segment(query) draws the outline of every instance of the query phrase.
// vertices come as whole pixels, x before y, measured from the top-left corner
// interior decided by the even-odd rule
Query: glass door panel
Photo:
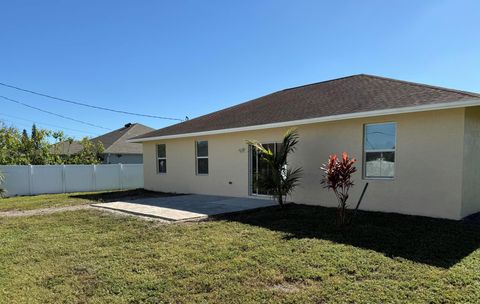
[[[269,195],[268,191],[262,187],[259,183],[259,176],[267,175],[271,173],[271,170],[266,161],[262,157],[262,153],[253,147],[251,149],[251,184],[252,190],[251,188],[251,193],[255,195]],[[276,153],[276,147],[277,145],[273,143],[263,144],[266,149],[270,149],[274,153]]]

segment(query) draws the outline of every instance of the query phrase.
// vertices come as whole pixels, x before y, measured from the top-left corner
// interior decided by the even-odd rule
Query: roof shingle
[[[131,124],[127,124],[123,127],[91,139],[89,141],[96,143],[100,141],[103,145],[105,154],[142,154],[142,146],[139,144],[126,142],[130,137],[138,136],[153,131],[154,129],[138,123]],[[69,155],[77,153],[81,151],[83,147],[78,141],[74,141],[71,143],[65,141],[55,145],[61,145],[58,149],[52,148],[56,151],[60,151],[57,153],[64,155]]]
[[[387,109],[425,105],[474,99],[480,99],[480,94],[461,91],[364,74],[360,74],[342,78],[315,83],[283,90],[234,106],[167,127],[133,138],[137,139],[235,128],[329,116]]]

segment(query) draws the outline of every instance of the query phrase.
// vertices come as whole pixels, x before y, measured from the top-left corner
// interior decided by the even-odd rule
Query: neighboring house
[[[153,131],[154,129],[138,123],[127,123],[124,127],[89,140],[95,143],[100,142],[104,145],[104,150],[102,154],[103,164],[116,164],[120,163],[125,164],[140,164],[143,162],[142,149],[142,145],[137,143],[128,143],[126,139]],[[71,155],[80,152],[82,148],[81,144],[77,141],[69,142],[66,141],[59,144],[60,146],[57,153],[64,155]]]
[[[369,184],[361,209],[456,219],[460,219],[480,210],[480,94],[472,93],[368,75],[355,75],[347,77],[286,89],[219,111],[139,136],[129,141],[143,143],[145,188],[149,190],[244,197],[265,195],[264,191],[255,186],[255,173],[264,170],[265,165],[254,150],[245,143],[245,139],[257,139],[275,149],[285,131],[292,127],[298,128],[300,139],[297,150],[289,159],[291,165],[304,167],[303,179],[290,200],[297,203],[330,206],[336,206],[337,202],[332,192],[322,188],[320,182],[322,173],[320,168],[330,154],[345,151],[357,158],[358,171],[354,176],[355,185],[351,192],[349,203],[355,205],[365,184]]]

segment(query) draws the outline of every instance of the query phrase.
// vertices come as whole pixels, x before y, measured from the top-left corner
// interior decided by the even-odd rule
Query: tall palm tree
[[[288,165],[288,156],[296,151],[296,146],[299,141],[299,136],[296,129],[289,129],[285,134],[281,144],[277,148],[276,153],[265,147],[257,140],[246,140],[247,143],[259,151],[262,159],[266,163],[270,170],[258,173],[258,185],[264,189],[283,207],[288,195],[291,195],[295,188],[299,183],[303,170],[302,168],[290,168]]]

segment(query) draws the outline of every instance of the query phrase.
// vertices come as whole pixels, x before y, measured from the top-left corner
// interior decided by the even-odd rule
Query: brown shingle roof
[[[133,139],[183,134],[260,125],[336,115],[423,105],[429,105],[480,98],[479,94],[449,89],[370,75],[360,74],[332,80],[286,89],[228,108],[145,134]]]
[[[141,135],[153,131],[154,129],[138,123],[131,124],[127,124],[123,127],[97,137],[91,139],[89,140],[95,143],[99,141],[104,145],[104,153],[117,154],[142,154],[142,145],[140,144],[126,142],[129,138]],[[78,153],[82,148],[81,144],[77,141],[73,141],[72,143],[64,142],[58,143],[62,146],[59,148],[60,154],[71,154]]]
[[[92,139],[93,143],[99,141],[103,143],[105,149],[103,153],[120,154],[142,154],[142,145],[134,144],[127,142],[129,138],[144,134],[152,131],[153,129],[147,126],[137,123],[128,124],[124,127],[113,131]]]

